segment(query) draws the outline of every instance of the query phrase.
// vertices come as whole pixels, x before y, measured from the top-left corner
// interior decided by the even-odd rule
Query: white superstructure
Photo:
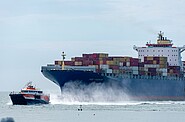
[[[170,67],[171,66],[181,66],[182,69],[181,53],[185,50],[185,45],[182,47],[173,47],[172,41],[168,39],[165,37],[163,37],[163,33],[160,32],[158,35],[159,35],[157,40],[157,44],[153,44],[149,43],[146,44],[147,47],[138,47],[134,46],[134,48],[138,53],[138,58],[141,59],[141,63],[142,62],[144,61],[144,57],[151,56],[156,57],[154,56],[159,57],[167,57],[167,61]]]

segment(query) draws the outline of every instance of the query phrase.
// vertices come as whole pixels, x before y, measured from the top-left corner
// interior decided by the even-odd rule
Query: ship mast
[[[160,31],[158,34],[158,40],[164,40],[164,36],[163,38],[164,32]]]
[[[66,55],[63,51],[61,57],[62,55],[62,70],[64,70],[64,64],[65,66],[64,61]]]

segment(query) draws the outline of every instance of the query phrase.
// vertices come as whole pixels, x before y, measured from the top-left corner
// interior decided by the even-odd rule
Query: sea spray
[[[85,103],[91,102],[89,103],[113,103],[117,102],[117,103],[125,101],[127,101],[130,99],[128,94],[127,93],[127,89],[126,89],[122,86],[126,85],[120,82],[119,83],[114,82],[114,83],[110,81],[106,83],[97,83],[83,84],[82,82],[78,81],[71,81],[73,82],[69,82],[64,85],[61,90],[61,95],[53,95],[54,100],[55,99],[52,103]]]

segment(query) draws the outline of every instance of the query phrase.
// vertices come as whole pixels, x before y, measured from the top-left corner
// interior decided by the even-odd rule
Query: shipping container
[[[119,66],[115,65],[109,65],[109,68],[115,70],[119,70]]]
[[[162,75],[163,76],[167,76],[167,72],[163,72]]]
[[[157,61],[155,60],[154,59],[153,64],[157,64]]]
[[[65,65],[72,66],[74,65],[74,62],[72,61],[64,61],[64,63]],[[59,65],[62,66],[62,63],[63,61],[55,61],[55,65]]]
[[[162,72],[167,73],[167,68],[157,68],[156,71],[158,72]]]
[[[112,69],[107,69],[107,71],[106,69],[107,73],[112,73]]]
[[[85,59],[82,57],[75,57],[75,61],[77,61],[78,62],[79,61],[81,62]]]
[[[91,54],[82,54],[82,57],[85,58],[89,58],[89,55]]]
[[[149,68],[158,68],[161,67],[157,64],[144,64],[144,67]]]
[[[55,61],[55,65],[62,65],[62,61]]]
[[[148,72],[154,73],[155,72],[156,74],[156,68],[148,68]]]
[[[64,61],[64,64],[68,66],[73,66],[74,65],[74,61]]]
[[[125,60],[125,58],[123,57],[112,57],[113,61],[124,62]]]
[[[150,56],[145,58],[147,59],[145,60],[149,60],[147,61],[152,60],[150,61],[155,60],[152,58],[155,58]]]
[[[160,68],[167,68],[167,64],[160,64]]]
[[[108,54],[106,53],[95,53],[91,54],[85,54],[82,56],[94,59],[95,58],[107,58],[108,56]]]
[[[130,62],[126,62],[126,66],[129,67],[130,66]]]
[[[144,67],[139,67],[139,71],[144,71]]]
[[[109,69],[109,65],[101,64],[100,67],[100,69]]]
[[[83,60],[83,66],[93,65],[93,61],[91,60]]]
[[[139,73],[139,71],[133,71],[134,76],[135,75],[138,75]]]
[[[139,71],[139,75],[146,75],[145,72],[146,71]]]
[[[82,66],[82,61],[75,61],[74,64],[76,66]]]
[[[132,66],[131,69],[134,71],[138,71],[140,69],[136,66]]]
[[[75,61],[75,58],[71,58],[71,61]]]
[[[139,67],[144,67],[144,62],[140,62],[139,65]]]
[[[112,69],[112,72],[116,74],[119,74],[120,73],[119,69]]]
[[[110,60],[106,61],[106,64],[109,65],[114,65],[114,61],[108,61]]]
[[[139,59],[137,58],[130,58],[130,66],[138,66],[139,64]]]
[[[144,64],[153,64],[153,60],[146,60],[145,59]]]
[[[108,54],[104,53],[100,53],[99,56],[99,58],[107,58],[108,56]]]
[[[148,67],[144,67],[144,71],[147,72],[148,72]]]

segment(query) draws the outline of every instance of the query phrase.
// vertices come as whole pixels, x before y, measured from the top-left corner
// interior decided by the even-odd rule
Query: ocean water
[[[183,101],[138,101],[106,102],[107,101],[101,102],[81,102],[61,99],[60,95],[55,94],[51,94],[51,103],[47,105],[12,105],[11,101],[8,95],[8,92],[0,92],[0,120],[3,118],[9,117],[13,118],[15,122],[185,122],[185,102]],[[82,111],[78,111],[78,110],[82,104]]]

